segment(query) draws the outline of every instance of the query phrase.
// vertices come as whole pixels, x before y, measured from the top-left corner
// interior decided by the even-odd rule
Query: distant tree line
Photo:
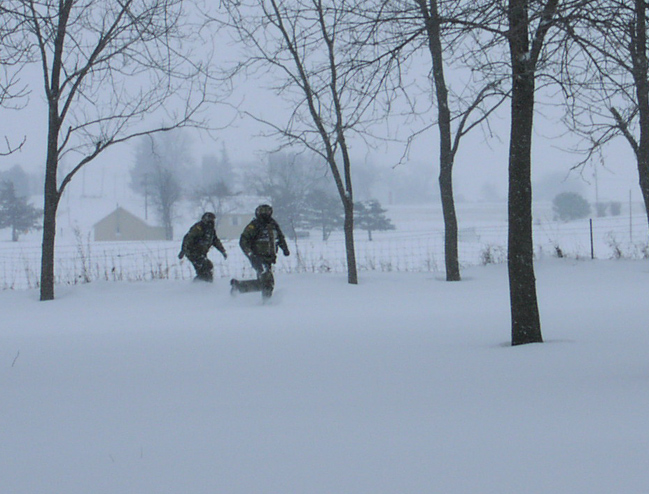
[[[172,227],[179,201],[187,201],[195,207],[197,217],[204,211],[214,211],[218,223],[228,213],[241,212],[242,200],[254,198],[273,204],[275,218],[282,224],[289,238],[296,239],[303,230],[318,230],[325,242],[334,231],[341,231],[344,227],[344,211],[326,176],[324,167],[316,164],[318,157],[304,153],[277,152],[268,154],[264,163],[246,169],[246,174],[240,175],[235,172],[226,148],[222,148],[220,153],[203,156],[201,166],[197,168],[191,157],[190,142],[183,131],[174,131],[162,138],[158,136],[146,136],[137,144],[134,164],[131,169],[131,188],[140,195],[165,226],[168,240],[173,238]],[[378,200],[355,201],[355,228],[367,231],[371,241],[373,232],[395,229]]]

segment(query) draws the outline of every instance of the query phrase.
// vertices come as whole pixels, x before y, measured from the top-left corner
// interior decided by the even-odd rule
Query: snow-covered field
[[[134,283],[97,282],[57,288],[57,300],[39,303],[37,289],[0,291],[0,492],[13,494],[344,493],[639,494],[649,492],[649,316],[646,299],[649,271],[648,261],[545,259],[536,266],[544,343],[511,348],[506,264],[466,268],[463,282],[447,283],[439,273],[363,272],[359,286],[347,285],[344,274],[278,274],[276,296],[265,306],[256,293],[231,298],[226,278],[209,285],[174,279]]]
[[[197,218],[188,215],[177,223],[175,241],[92,242],[92,225],[111,209],[109,203],[95,210],[92,200],[88,206],[65,207],[59,216],[55,265],[57,284],[68,285],[98,280],[119,281],[138,281],[156,279],[190,280],[194,275],[189,262],[179,262],[177,256],[182,236]],[[444,271],[444,228],[440,204],[411,206],[391,206],[388,213],[397,230],[373,233],[373,241],[369,241],[365,231],[356,231],[357,262],[361,271],[439,273]],[[505,203],[458,203],[459,243],[460,264],[464,267],[503,262],[506,258],[507,230],[507,211]],[[599,260],[620,257],[641,258],[649,256],[647,245],[647,220],[640,204],[636,204],[632,215],[627,214],[593,219],[593,254]],[[566,256],[573,258],[591,258],[590,224],[588,219],[565,223],[553,221],[551,203],[538,203],[534,211],[534,233],[535,251],[538,259],[556,256],[557,248]],[[334,232],[326,243],[322,241],[318,231],[313,230],[309,238],[290,243],[293,255],[286,259],[281,256],[276,269],[281,273],[342,273],[346,271],[343,232]],[[40,232],[29,233],[16,243],[8,241],[10,232],[6,229],[0,235],[0,289],[35,288],[39,282],[40,264]],[[250,266],[242,254],[236,239],[223,241],[230,255],[226,262],[215,249],[209,254],[215,265],[215,276],[226,278],[251,276]]]
[[[649,273],[646,218],[642,213],[593,219],[593,261],[588,220],[566,223],[554,222],[548,205],[536,205],[534,219],[539,300],[545,343],[511,348],[506,258],[506,205],[460,203],[458,209],[463,282],[444,282],[443,225],[439,205],[390,207],[396,231],[375,233],[372,243],[361,230],[355,236],[361,284],[346,284],[343,238],[339,232],[323,243],[316,233],[291,245],[292,256],[278,259],[276,292],[271,302],[263,305],[257,293],[230,297],[228,278],[253,276],[234,239],[225,242],[228,260],[212,251],[216,280],[212,285],[192,283],[193,269],[176,258],[183,230],[194,220],[186,217],[173,242],[92,242],[91,227],[98,213],[60,218],[56,257],[56,301],[38,302],[40,239],[37,231],[15,243],[0,239],[0,488],[9,494],[345,493],[644,494],[649,492],[649,319],[645,299]]]

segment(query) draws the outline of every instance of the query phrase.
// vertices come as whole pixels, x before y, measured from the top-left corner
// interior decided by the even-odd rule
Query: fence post
[[[592,217],[589,221],[590,229],[590,237],[591,255],[591,259],[594,259],[594,249],[593,230],[593,224]]]

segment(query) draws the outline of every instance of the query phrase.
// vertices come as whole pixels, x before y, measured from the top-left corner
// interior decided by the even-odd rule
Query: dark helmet
[[[214,223],[216,218],[215,214],[212,212],[206,212],[201,216],[201,221],[204,223]]]
[[[270,205],[266,204],[262,204],[257,207],[255,211],[255,216],[257,219],[264,220],[268,220],[272,217],[273,211],[272,207]]]

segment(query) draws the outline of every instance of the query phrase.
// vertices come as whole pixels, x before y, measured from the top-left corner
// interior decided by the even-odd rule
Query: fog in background
[[[576,170],[570,170],[582,157],[569,152],[577,142],[560,123],[559,104],[554,109],[543,104],[549,99],[540,94],[534,136],[533,177],[535,201],[549,201],[560,192],[571,191],[581,193],[591,204],[600,201],[637,202],[641,200],[634,159],[627,143],[620,138],[607,148],[601,160]],[[369,143],[358,141],[352,144],[355,195],[358,200],[376,198],[386,205],[415,203],[438,204],[438,131],[434,126],[421,133],[407,147],[406,138],[430,124],[435,116],[434,108],[420,120],[406,124],[398,116],[386,123],[385,135],[397,136],[398,140],[378,139]],[[278,116],[288,117],[291,108],[269,90],[270,80],[258,77],[236,81],[234,89],[224,104],[212,106],[207,115],[214,130],[210,132],[186,129],[191,141],[191,162],[199,171],[203,156],[220,156],[225,150],[236,173],[242,178],[253,167],[267,161],[267,153],[277,149],[279,143],[262,135],[268,128],[237,112],[235,108],[278,122]],[[463,139],[454,167],[454,187],[457,202],[504,202],[507,198],[507,177],[509,134],[509,102],[491,118],[489,130],[477,129]],[[42,195],[42,177],[44,173],[47,113],[41,94],[42,79],[37,67],[31,66],[23,70],[21,78],[32,90],[24,108],[13,110],[2,109],[0,136],[16,141],[27,139],[21,150],[9,156],[0,157],[0,174],[18,165],[30,174],[32,196]],[[129,203],[138,197],[130,186],[130,169],[134,166],[137,140],[107,150],[81,171],[71,183],[62,200],[65,205],[67,195],[81,197],[102,197],[116,204]],[[421,73],[410,75],[416,78],[421,89],[420,100],[429,102],[433,92],[426,91],[430,61],[422,56]],[[72,165],[63,158],[61,167],[64,172]],[[40,206],[40,199],[34,197],[34,203]],[[452,69],[448,69],[449,79],[453,77]]]

